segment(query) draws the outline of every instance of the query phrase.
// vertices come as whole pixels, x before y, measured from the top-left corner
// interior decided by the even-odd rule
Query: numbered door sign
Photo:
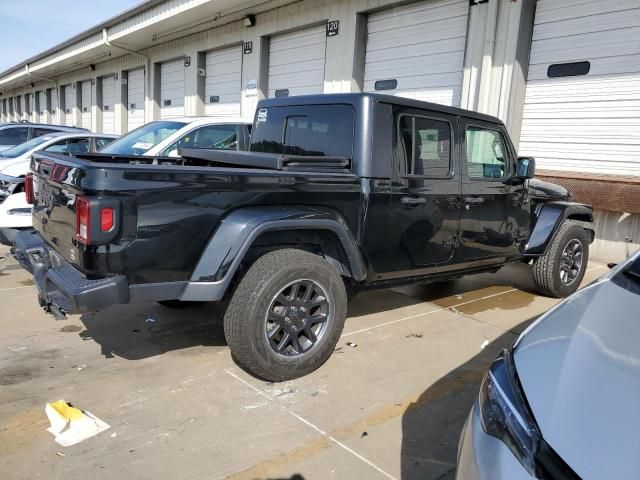
[[[340,21],[337,20],[333,21],[328,21],[326,27],[326,36],[329,37],[337,36],[339,32],[339,22]]]

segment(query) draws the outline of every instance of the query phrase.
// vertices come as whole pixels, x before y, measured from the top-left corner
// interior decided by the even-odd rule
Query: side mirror
[[[534,157],[518,157],[516,165],[516,178],[521,179],[532,179],[535,175],[536,164]]]

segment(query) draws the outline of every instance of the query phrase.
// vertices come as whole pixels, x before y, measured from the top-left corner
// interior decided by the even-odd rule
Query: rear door
[[[403,247],[409,259],[409,268],[416,269],[446,265],[453,257],[458,230],[459,218],[460,179],[458,169],[458,142],[455,116],[406,108],[395,109],[395,170],[391,185],[392,209],[401,233]]]
[[[515,167],[514,154],[503,129],[496,125],[475,120],[461,118],[461,128],[462,144],[461,155],[463,159],[460,231],[460,243],[463,257],[468,260],[497,258],[497,262],[515,252],[520,218],[515,209],[519,194],[518,187],[509,184],[509,180]]]

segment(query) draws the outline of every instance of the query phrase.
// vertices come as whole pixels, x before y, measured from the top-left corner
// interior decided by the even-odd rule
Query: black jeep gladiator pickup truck
[[[583,278],[593,235],[591,207],[574,203],[565,189],[533,179],[535,159],[518,157],[502,122],[490,116],[429,103],[375,94],[333,94],[272,99],[259,101],[248,151],[183,150],[180,158],[150,159],[146,165],[138,157],[92,156],[71,158],[47,154],[35,155],[26,188],[33,202],[34,232],[19,234],[13,248],[21,264],[34,274],[42,307],[58,316],[104,309],[115,304],[157,301],[169,306],[188,305],[192,302],[226,301],[225,335],[235,360],[261,378],[279,381],[308,374],[329,358],[343,330],[349,295],[360,289],[389,287],[402,284],[441,281],[473,273],[496,270],[507,263],[533,260],[533,278],[542,293],[559,298],[574,292]]]

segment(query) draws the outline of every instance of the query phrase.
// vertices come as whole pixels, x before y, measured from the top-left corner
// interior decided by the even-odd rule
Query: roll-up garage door
[[[74,126],[74,114],[73,110],[75,105],[75,92],[71,85],[67,85],[63,87],[64,92],[64,96],[65,124],[68,126]]]
[[[115,134],[115,114],[114,110],[115,102],[115,78],[112,76],[101,78],[102,86],[102,133]]]
[[[240,100],[242,85],[242,46],[227,48],[206,53],[206,68],[205,91],[205,114],[211,116],[240,116]]]
[[[640,40],[640,3],[636,0],[621,0],[602,2],[560,2],[552,0],[538,0],[532,41],[519,153],[536,157],[538,168],[582,172],[640,176]]]
[[[23,103],[24,105],[23,109],[24,115],[23,113],[23,118],[28,121],[32,121],[31,114],[32,116],[32,107],[31,94],[27,93],[23,95]]]
[[[127,87],[128,119],[128,132],[143,125],[145,120],[145,73],[143,68],[128,71]]]
[[[92,81],[89,80],[81,82],[81,127],[92,130],[92,93],[91,82]]]
[[[460,106],[469,4],[469,0],[440,0],[422,2],[395,8],[370,15],[368,19],[364,87],[365,91],[374,91],[452,106]]]
[[[184,58],[162,63],[160,69],[160,102],[161,118],[167,118],[184,116],[185,76]]]
[[[276,36],[271,38],[269,51],[268,86],[268,96],[271,97],[324,93],[324,80],[326,45],[326,29],[324,25]]]

